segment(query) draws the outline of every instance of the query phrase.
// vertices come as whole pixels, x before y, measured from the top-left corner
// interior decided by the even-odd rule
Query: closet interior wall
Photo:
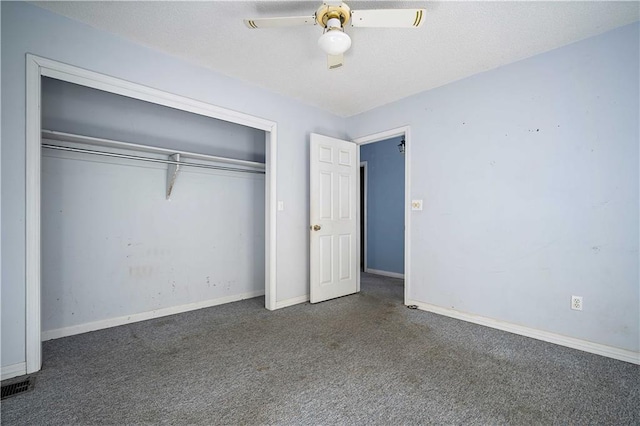
[[[261,295],[265,288],[265,176],[260,174],[183,167],[172,191],[170,202],[166,199],[167,165],[81,153],[42,149],[42,331],[44,340],[180,311]],[[53,79],[42,78],[42,129],[257,162],[265,162],[265,132],[254,129]],[[132,155],[149,155],[131,150]]]

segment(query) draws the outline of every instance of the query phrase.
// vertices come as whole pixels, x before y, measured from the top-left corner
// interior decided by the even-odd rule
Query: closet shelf
[[[168,159],[153,158],[112,152],[96,151],[87,149],[47,144],[42,144],[43,148],[77,152],[113,157],[167,164],[167,187],[166,198],[169,200],[178,175],[183,166],[239,172],[265,174],[265,164],[263,163],[217,156],[182,151],[124,142],[48,130],[41,130],[41,140],[47,140],[85,144],[110,148],[116,148],[158,154],[167,155]],[[225,164],[224,166],[183,161],[189,159]]]

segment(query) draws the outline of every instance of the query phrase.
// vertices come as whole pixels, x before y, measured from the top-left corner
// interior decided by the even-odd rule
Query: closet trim
[[[26,330],[25,341],[26,375],[41,370],[42,357],[41,348],[41,239],[41,194],[41,77],[48,77],[88,87],[225,121],[265,131],[266,154],[265,185],[265,308],[275,311],[276,307],[276,251],[277,123],[269,120],[149,87],[27,53],[26,58],[26,224]]]

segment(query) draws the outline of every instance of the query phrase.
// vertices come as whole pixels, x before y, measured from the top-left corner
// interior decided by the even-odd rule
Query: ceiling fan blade
[[[246,19],[243,21],[247,27],[253,29],[297,26],[312,25],[316,25],[315,16],[304,16],[302,17],[284,17],[268,18]]]
[[[328,69],[330,70],[342,67],[344,64],[344,56],[345,55],[342,54],[338,55],[327,55],[327,59]]]
[[[390,28],[415,28],[419,27],[423,24],[424,20],[425,9],[379,9],[375,10],[351,10],[351,25],[354,27],[367,27]]]

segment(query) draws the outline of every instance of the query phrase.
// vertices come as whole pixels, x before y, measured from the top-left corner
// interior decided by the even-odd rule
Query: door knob
[[[311,228],[315,231],[319,231],[321,228],[321,226],[317,224],[315,225]]]

